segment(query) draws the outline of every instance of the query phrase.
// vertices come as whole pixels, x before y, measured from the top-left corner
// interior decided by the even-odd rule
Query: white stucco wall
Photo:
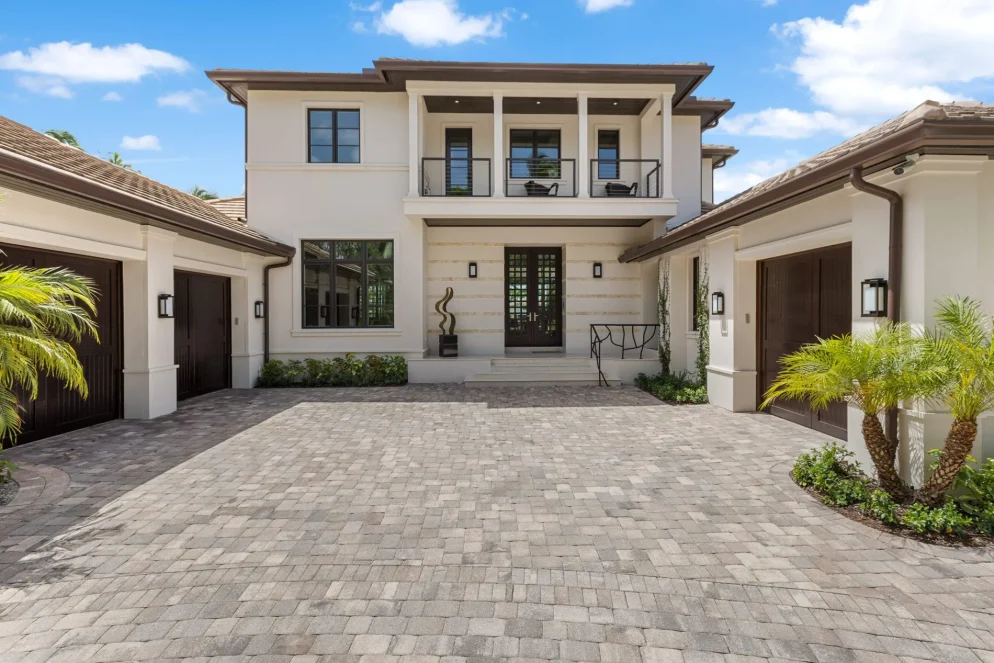
[[[703,202],[714,202],[713,181],[713,161],[711,157],[701,159],[701,184],[702,182],[701,196]]]

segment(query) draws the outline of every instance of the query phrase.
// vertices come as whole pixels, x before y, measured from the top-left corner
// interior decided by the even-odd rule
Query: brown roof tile
[[[275,255],[284,255],[292,249],[253,230],[244,223],[231,218],[220,210],[192,195],[167,186],[133,171],[114,165],[103,159],[63,144],[46,135],[37,132],[8,118],[0,116],[0,150],[102,186],[172,213],[167,216],[188,220],[187,230],[198,231],[236,242],[240,236],[256,250],[270,244]],[[24,174],[19,168],[11,168],[9,175],[23,178]],[[136,213],[146,215],[143,211],[131,210]],[[42,184],[51,184],[35,177]],[[143,204],[142,210],[152,209]]]
[[[205,201],[211,206],[220,211],[230,218],[242,223],[246,223],[246,211],[245,196],[235,196],[237,197],[219,198]]]

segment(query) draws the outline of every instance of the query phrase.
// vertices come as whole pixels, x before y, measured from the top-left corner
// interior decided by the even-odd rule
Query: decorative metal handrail
[[[590,159],[589,188],[589,196],[595,198],[660,198],[660,162],[656,159]]]
[[[595,358],[598,372],[599,386],[610,386],[606,377],[602,371],[601,364],[602,357],[601,352],[603,343],[608,342],[613,346],[621,349],[621,358],[624,359],[626,352],[639,351],[639,359],[643,358],[645,348],[653,339],[658,337],[659,331],[659,324],[621,324],[599,323],[590,325],[591,358]],[[614,334],[614,329],[620,329],[620,345]],[[629,329],[631,333],[631,345],[627,345]],[[637,330],[641,330],[641,343],[636,334]]]
[[[422,197],[491,197],[491,158],[481,158],[423,157],[421,169],[422,179]]]
[[[521,158],[513,157],[505,159],[504,185],[506,197],[576,197],[578,193],[576,186],[576,159],[530,158]]]

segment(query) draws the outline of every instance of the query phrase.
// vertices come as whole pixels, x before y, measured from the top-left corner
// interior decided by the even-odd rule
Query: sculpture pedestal
[[[439,357],[458,357],[458,335],[451,335],[443,334],[439,336]]]

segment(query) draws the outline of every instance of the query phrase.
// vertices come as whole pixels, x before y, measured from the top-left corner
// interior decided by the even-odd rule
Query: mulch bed
[[[859,505],[839,506],[824,503],[821,495],[815,488],[798,486],[824,506],[833,510],[851,520],[880,531],[896,536],[935,545],[958,548],[975,548],[994,547],[994,537],[985,536],[975,532],[968,532],[962,536],[945,535],[934,533],[917,533],[912,530],[902,526],[890,526],[876,519],[863,515]],[[875,482],[871,481],[869,487],[871,492],[879,487]]]

